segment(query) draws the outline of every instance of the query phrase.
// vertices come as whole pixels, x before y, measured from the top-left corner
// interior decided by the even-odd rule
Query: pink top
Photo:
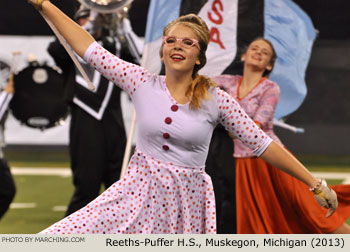
[[[241,106],[245,111],[263,130],[267,134],[275,141],[280,144],[282,143],[273,131],[273,120],[276,106],[278,102],[280,94],[280,89],[278,85],[270,80],[265,78],[252,90],[244,97],[240,99],[238,97],[239,84],[242,76],[238,75],[223,75],[212,78],[217,82],[218,86],[224,89],[235,99],[236,99]],[[236,139],[234,141],[234,157],[238,158],[251,157],[256,156],[251,149],[247,148],[240,140]]]

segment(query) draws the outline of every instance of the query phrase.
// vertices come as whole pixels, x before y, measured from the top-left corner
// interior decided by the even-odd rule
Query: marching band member
[[[7,84],[0,93],[0,220],[4,216],[14,198],[16,192],[16,188],[14,180],[11,173],[10,168],[7,161],[4,156],[3,150],[1,149],[5,146],[4,131],[4,126],[8,109],[9,104],[13,96],[14,90],[13,74],[11,74]]]

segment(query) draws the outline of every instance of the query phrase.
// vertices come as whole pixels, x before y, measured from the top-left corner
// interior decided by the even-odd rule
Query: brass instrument
[[[81,4],[88,8],[96,11],[100,13],[115,13],[119,11],[123,8],[129,5],[130,5],[133,0],[78,0]]]
[[[127,47],[128,48],[136,63],[141,63],[141,55],[142,49],[138,48],[135,42],[135,36],[132,36],[132,32],[130,27],[130,23],[128,19],[128,13],[131,6],[133,0],[78,0],[82,6],[93,11],[96,15],[90,15],[90,19],[97,30],[100,28],[103,28],[109,30],[112,36],[116,37],[123,47]]]

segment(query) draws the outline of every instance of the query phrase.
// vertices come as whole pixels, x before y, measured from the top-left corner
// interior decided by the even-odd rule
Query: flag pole
[[[58,39],[69,55],[78,69],[81,74],[87,83],[90,90],[95,90],[95,88],[94,86],[88,77],[86,73],[79,62],[75,55],[74,55],[72,50],[67,43],[63,37],[59,32],[55,26],[47,17],[43,12],[39,10],[39,12],[50,27]]]

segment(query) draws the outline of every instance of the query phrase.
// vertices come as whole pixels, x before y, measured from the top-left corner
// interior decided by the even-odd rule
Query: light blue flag
[[[306,96],[307,92],[305,81],[305,74],[314,41],[316,36],[316,32],[310,19],[295,3],[290,0],[265,0],[264,5],[264,24],[265,26],[264,37],[272,42],[278,56],[274,69],[268,78],[278,83],[281,89],[281,97],[276,109],[275,117],[279,119],[295,111],[302,103]]]
[[[276,82],[281,88],[281,95],[280,100],[277,106],[275,117],[279,119],[295,111],[302,103],[305,98],[307,92],[305,82],[305,73],[314,40],[316,35],[315,30],[309,17],[294,3],[290,0],[265,0],[264,5],[264,36],[274,44],[278,57],[274,69],[269,78]],[[153,73],[159,73],[161,70],[161,62],[158,56],[162,42],[162,33],[165,26],[180,15],[180,8],[182,0],[151,0],[148,14],[144,48],[142,61],[142,65],[149,71]],[[216,62],[218,58],[214,52],[211,58],[210,43],[207,54],[208,62],[207,68],[211,71],[203,73],[209,76],[213,76],[221,74],[220,72],[209,73],[214,70],[208,63],[213,62],[218,65],[223,65],[224,63]],[[228,10],[233,10],[237,9],[237,1],[221,0],[221,2],[225,7],[222,15]],[[206,14],[215,1],[209,0],[202,7],[199,15],[206,20]],[[227,32],[221,34],[223,40],[227,35],[232,40],[233,36]],[[237,19],[235,12],[230,14],[233,20]],[[236,29],[236,23],[230,22],[232,29]]]
[[[182,0],[151,0],[148,12],[147,20],[147,24],[145,36],[145,43],[143,53],[142,62],[142,66],[146,68],[150,72],[155,73],[159,73],[161,69],[161,63],[160,58],[156,56],[159,55],[159,50],[161,46],[162,40],[163,30],[167,24],[178,17],[180,12],[180,5]]]

